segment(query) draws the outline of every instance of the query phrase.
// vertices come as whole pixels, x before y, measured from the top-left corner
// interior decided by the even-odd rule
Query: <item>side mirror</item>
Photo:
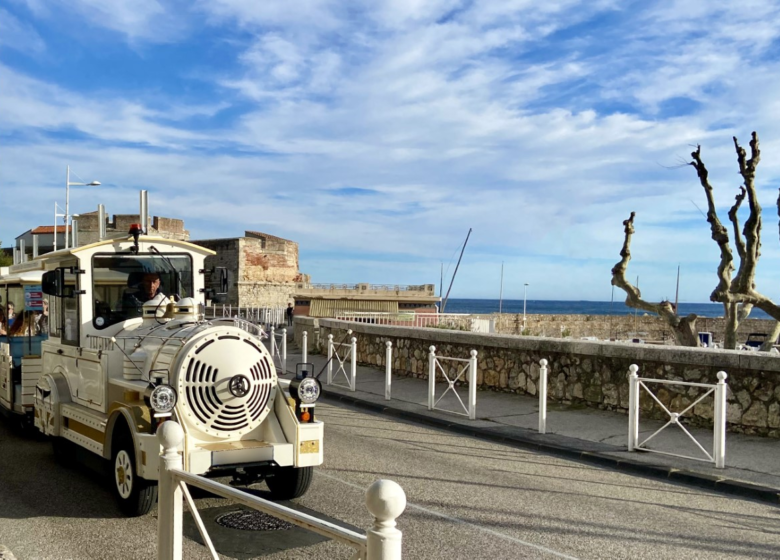
[[[229,288],[228,277],[228,273],[227,268],[221,267],[216,270],[219,270],[219,289],[218,294],[227,294]]]
[[[58,268],[54,270],[44,273],[42,277],[42,290],[45,294],[56,297],[66,298],[70,298],[74,297],[74,287],[65,285],[65,268]]]

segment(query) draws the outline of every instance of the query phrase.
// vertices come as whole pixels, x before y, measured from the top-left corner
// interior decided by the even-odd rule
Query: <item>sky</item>
[[[705,302],[715,287],[719,252],[703,215],[707,202],[693,168],[686,165],[695,146],[701,144],[723,223],[740,184],[732,136],[747,146],[753,129],[760,135],[762,151],[757,180],[765,227],[756,288],[780,301],[780,251],[776,205],[780,174],[780,3],[765,1],[712,1],[506,0],[491,1],[209,0],[6,0],[0,6],[0,233],[5,248],[26,229],[53,223],[54,202],[64,207],[66,165],[72,169],[71,181],[101,181],[101,187],[71,187],[71,213],[90,212],[103,202],[109,214],[138,212],[138,190],[148,189],[150,214],[182,218],[193,239],[241,236],[246,229],[260,231],[299,242],[301,270],[315,282],[440,285],[442,267],[446,292],[468,229],[473,229],[449,297],[498,299],[502,277],[504,299],[527,299],[611,300],[610,268],[620,259],[624,219],[636,212],[629,277],[649,301],[674,298],[677,267],[681,266],[680,301]]]

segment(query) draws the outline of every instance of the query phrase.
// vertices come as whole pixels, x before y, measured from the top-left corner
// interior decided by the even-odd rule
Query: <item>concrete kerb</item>
[[[604,452],[585,450],[578,439],[556,436],[558,442],[544,441],[533,432],[526,434],[504,434],[489,428],[478,428],[452,422],[430,415],[389,406],[385,403],[376,403],[349,395],[342,394],[323,387],[323,398],[328,401],[344,403],[354,407],[425,425],[458,434],[535,451],[539,451],[567,459],[572,459],[599,466],[649,477],[697,487],[717,492],[756,500],[780,506],[780,493],[778,489],[732,479],[725,477],[719,477],[676,468],[649,464],[613,456]]]

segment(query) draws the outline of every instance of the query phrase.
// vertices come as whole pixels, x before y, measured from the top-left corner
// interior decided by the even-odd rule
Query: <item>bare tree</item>
[[[693,314],[681,318],[671,302],[665,301],[654,303],[643,300],[639,289],[626,280],[625,273],[631,257],[630,248],[631,239],[634,233],[634,223],[635,212],[631,212],[630,218],[623,222],[625,236],[623,246],[620,254],[622,258],[612,269],[612,284],[624,290],[627,294],[626,305],[633,308],[640,309],[658,314],[671,328],[678,345],[696,347],[700,346],[696,325],[697,316]]]
[[[717,243],[721,251],[721,258],[717,271],[719,282],[710,297],[710,301],[723,303],[726,322],[724,348],[736,348],[736,335],[740,322],[748,317],[753,307],[761,309],[776,320],[780,321],[780,307],[767,297],[756,290],[755,274],[760,255],[761,241],[762,213],[755,187],[755,174],[760,158],[758,134],[754,131],[750,142],[751,158],[747,159],[747,154],[735,136],[733,139],[743,183],[728,214],[733,227],[734,241],[740,263],[734,276],[734,256],[730,245],[728,231],[718,218],[713,197],[713,188],[709,182],[709,173],[701,158],[700,145],[691,155],[694,160],[690,163],[696,170],[707,199],[708,206],[707,219],[711,226],[712,239]],[[749,214],[741,233],[737,213],[746,196],[748,200]],[[780,322],[777,322],[762,349],[769,350],[780,332]],[[777,199],[778,212],[780,216],[780,198]]]
[[[769,351],[780,333],[780,307],[769,298],[757,291],[755,283],[755,274],[760,255],[761,241],[762,213],[755,187],[755,174],[760,158],[759,139],[754,131],[750,143],[751,154],[749,160],[746,151],[733,137],[740,172],[743,182],[728,213],[733,231],[735,248],[739,261],[737,268],[730,241],[728,228],[719,221],[715,205],[712,186],[709,181],[709,173],[701,157],[701,146],[692,152],[690,165],[695,168],[707,200],[708,209],[706,217],[711,227],[711,237],[720,247],[721,257],[717,270],[718,284],[710,296],[710,301],[722,303],[724,309],[725,325],[724,348],[736,349],[738,327],[750,314],[754,307],[759,308],[777,321],[761,349]],[[656,313],[667,322],[672,329],[678,344],[686,346],[700,346],[696,330],[696,316],[679,317],[671,302],[663,301],[656,304],[642,300],[640,291],[626,280],[625,274],[630,258],[630,243],[634,230],[633,223],[635,214],[633,211],[628,220],[623,222],[625,235],[620,261],[612,268],[612,284],[624,290],[627,294],[626,305]],[[749,213],[742,230],[737,213],[747,197]],[[776,203],[780,217],[780,196]]]

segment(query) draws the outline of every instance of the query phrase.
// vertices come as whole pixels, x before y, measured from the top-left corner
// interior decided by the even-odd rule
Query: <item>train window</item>
[[[161,293],[170,298],[174,294],[180,297],[193,297],[193,277],[191,256],[184,254],[121,255],[113,254],[101,254],[93,256],[93,299],[94,305],[93,324],[98,330],[128,319],[142,316],[142,304]]]

